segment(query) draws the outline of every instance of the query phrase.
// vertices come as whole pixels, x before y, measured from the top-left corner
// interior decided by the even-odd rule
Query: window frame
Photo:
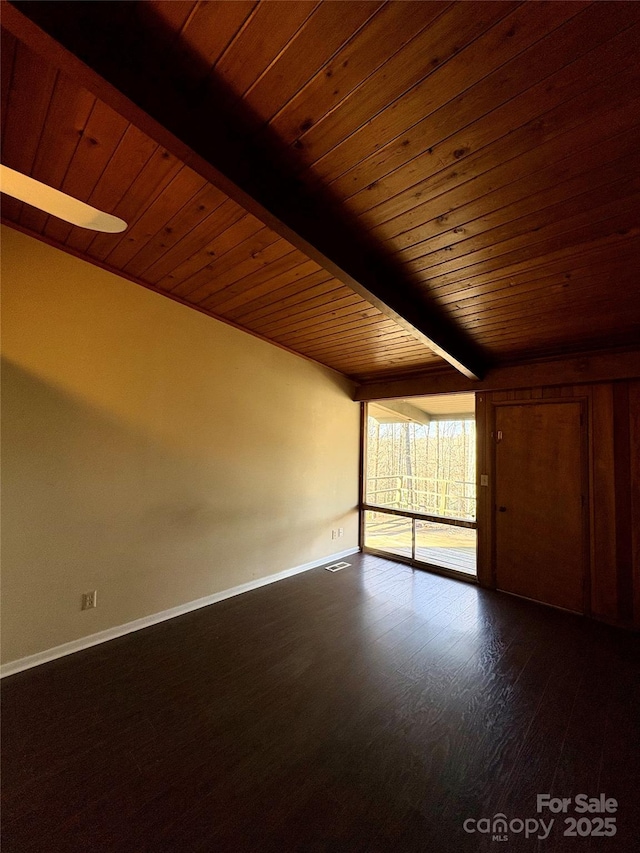
[[[368,402],[363,402],[361,410],[360,486],[359,506],[360,522],[360,547],[362,552],[395,560],[408,564],[415,568],[422,568],[429,571],[473,583],[478,583],[477,554],[477,543],[476,547],[476,572],[472,575],[462,570],[458,571],[421,560],[416,559],[416,521],[425,521],[478,530],[478,521],[439,516],[408,510],[403,510],[370,504],[366,501],[367,485],[368,428]],[[366,512],[382,513],[412,519],[412,558],[369,547],[365,543],[365,518]]]

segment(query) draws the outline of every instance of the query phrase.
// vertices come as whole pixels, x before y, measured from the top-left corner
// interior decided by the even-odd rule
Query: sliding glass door
[[[474,395],[465,394],[412,399],[368,404],[364,440],[365,476],[362,500],[363,520],[363,544],[366,551],[389,555],[414,564],[421,564],[443,572],[476,577],[476,484]]]

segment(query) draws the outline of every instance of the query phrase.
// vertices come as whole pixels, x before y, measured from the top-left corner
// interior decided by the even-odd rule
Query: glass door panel
[[[475,394],[464,393],[398,400],[383,400],[368,404],[364,442],[365,467],[361,508],[364,514],[363,548],[398,556],[417,564],[475,577],[477,572]]]
[[[413,532],[411,519],[393,515],[382,512],[366,511],[364,529],[365,533],[364,540],[365,547],[412,559],[412,542]]]
[[[466,573],[472,575],[476,575],[476,558],[477,536],[476,530],[468,527],[455,526],[443,523],[437,523],[421,520],[416,520],[415,547],[415,557],[416,561]]]

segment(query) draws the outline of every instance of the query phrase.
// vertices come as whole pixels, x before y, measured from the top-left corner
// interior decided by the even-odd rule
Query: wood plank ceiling
[[[109,13],[120,29],[123,15],[134,23],[136,44],[154,40],[166,57],[164,72],[219,101],[220,113],[199,115],[204,134],[215,135],[218,121],[230,122],[279,169],[284,166],[305,200],[320,198],[395,270],[409,294],[459,329],[493,365],[636,343],[640,338],[640,146],[640,4],[571,2],[276,2],[155,2],[15,4],[49,30],[68,25],[71,15],[96,29]],[[3,196],[3,219],[92,261],[329,366],[361,382],[440,369],[447,365],[418,338],[300,248],[204,177],[195,160],[175,155],[151,124],[138,127],[100,91],[73,77],[2,27],[2,162],[126,220],[130,225],[122,235],[93,234]],[[104,41],[116,57],[123,46]]]

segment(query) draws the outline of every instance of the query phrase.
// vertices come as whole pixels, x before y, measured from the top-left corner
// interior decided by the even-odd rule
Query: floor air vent
[[[338,562],[338,563],[327,566],[325,570],[332,572],[336,572],[347,567],[351,566],[351,564],[346,562]]]

